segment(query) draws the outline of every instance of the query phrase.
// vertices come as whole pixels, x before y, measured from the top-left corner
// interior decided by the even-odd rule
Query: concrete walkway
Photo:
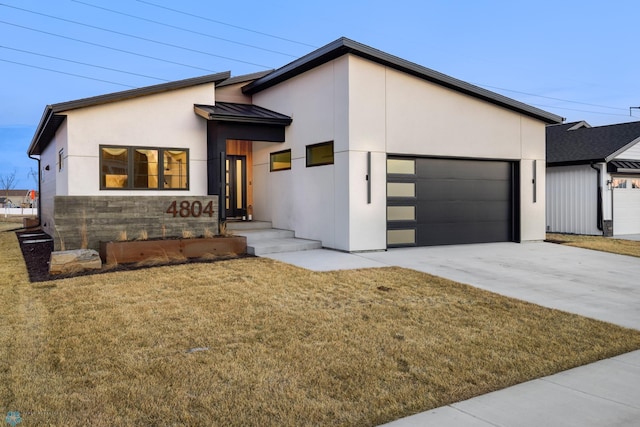
[[[542,242],[520,244],[504,243],[397,249],[381,252],[350,254],[326,250],[317,250],[294,253],[274,254],[271,258],[317,271],[390,266],[401,266],[440,276],[515,298],[640,330],[640,259]],[[392,422],[387,427],[432,426],[640,426],[640,350],[622,356],[598,362]]]

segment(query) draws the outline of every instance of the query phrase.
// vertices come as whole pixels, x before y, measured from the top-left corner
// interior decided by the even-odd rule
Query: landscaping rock
[[[49,274],[55,274],[72,273],[87,270],[102,269],[102,263],[99,255],[97,251],[90,249],[79,249],[77,250],[73,250],[52,252],[50,257],[49,270]]]

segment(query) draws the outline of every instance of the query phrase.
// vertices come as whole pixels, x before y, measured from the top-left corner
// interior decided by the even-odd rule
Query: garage
[[[612,181],[613,199],[613,235],[640,234],[640,175],[636,176],[623,176],[613,177]]]
[[[518,240],[516,223],[518,216],[515,206],[518,199],[515,182],[517,162],[464,159],[416,158],[399,156],[389,156],[387,162],[387,247],[444,245],[511,241]]]

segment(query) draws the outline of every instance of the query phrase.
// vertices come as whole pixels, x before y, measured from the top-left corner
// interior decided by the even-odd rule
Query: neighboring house
[[[17,190],[13,189],[11,190],[0,190],[0,207],[26,207],[30,206],[30,190]]]
[[[606,126],[593,127],[583,121],[548,126],[546,131],[547,139],[547,231],[554,232],[610,236],[640,233],[640,121]]]
[[[323,246],[345,251],[383,250],[389,247],[545,239],[545,125],[562,122],[560,117],[353,41],[342,38],[274,71],[232,78],[224,73],[47,106],[28,152],[40,157],[42,226],[57,240],[78,241],[80,225],[87,225],[90,246],[114,237],[118,228],[127,230],[130,237],[143,228],[152,237],[176,232],[186,228],[216,227],[218,220],[249,219],[270,221],[275,228],[294,230],[296,237],[320,240]]]

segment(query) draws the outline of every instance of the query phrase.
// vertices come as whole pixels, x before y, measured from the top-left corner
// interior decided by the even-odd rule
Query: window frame
[[[291,149],[285,149],[287,150],[283,150],[275,152],[270,153],[270,172],[274,172],[286,170],[291,170],[292,164]],[[274,165],[274,156],[280,154],[286,153],[288,152],[289,154],[289,167],[274,168],[273,163]]]
[[[306,148],[306,167],[314,167],[318,166],[331,165],[335,163],[334,140],[330,141],[327,141],[315,144],[307,145]],[[328,146],[331,145],[331,160],[322,162],[311,162],[311,152],[315,149],[324,146]]]
[[[190,152],[189,148],[169,147],[129,146],[123,145],[113,145],[101,144],[99,147],[99,185],[100,190],[109,191],[189,191],[190,187]],[[124,187],[110,187],[103,184],[103,149],[125,149],[127,153],[127,163],[126,167],[127,175],[127,185]],[[158,187],[154,188],[135,187],[135,175],[134,171],[135,165],[135,158],[134,154],[136,150],[155,150],[158,154],[158,160],[157,165],[158,171],[157,175],[158,183]],[[164,183],[166,164],[165,166],[164,153],[167,151],[181,151],[185,152],[186,158],[185,164],[187,169],[185,174],[186,184],[184,188],[165,188]]]

